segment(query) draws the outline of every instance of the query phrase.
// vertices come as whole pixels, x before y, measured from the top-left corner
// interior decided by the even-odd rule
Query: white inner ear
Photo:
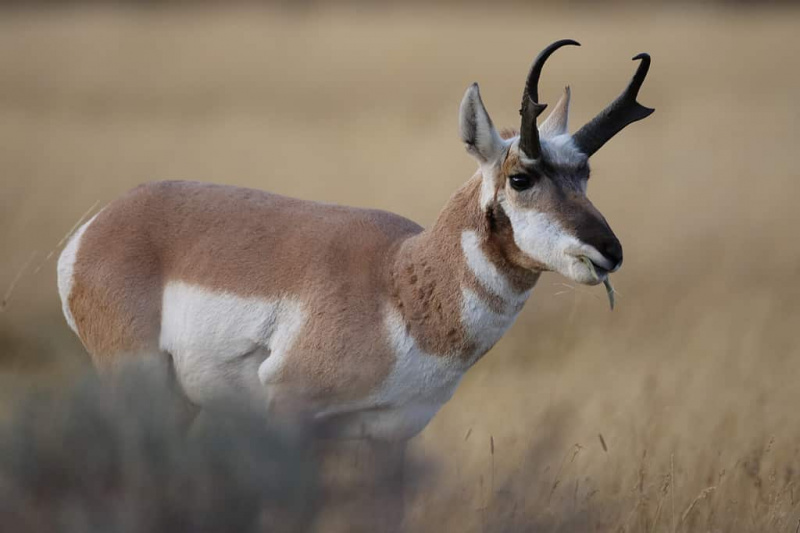
[[[568,123],[571,94],[570,86],[566,86],[563,94],[554,108],[547,118],[539,128],[540,137],[552,137],[562,135],[568,133]]]
[[[481,165],[498,160],[504,152],[504,142],[496,130],[481,99],[478,83],[473,83],[467,90],[461,102],[459,120],[461,137],[466,146],[469,153],[478,160]]]

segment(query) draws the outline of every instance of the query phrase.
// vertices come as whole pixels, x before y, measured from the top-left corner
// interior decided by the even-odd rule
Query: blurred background
[[[62,318],[55,282],[55,260],[63,239],[83,216],[143,181],[189,179],[254,187],[301,198],[391,210],[429,226],[447,199],[476,169],[458,137],[457,109],[465,87],[476,80],[496,125],[516,127],[523,81],[534,55],[553,40],[574,37],[584,46],[558,52],[546,66],[539,89],[543,100],[554,105],[565,83],[573,88],[571,130],[576,130],[622,91],[636,68],[630,57],[648,51],[654,60],[639,101],[658,110],[652,117],[625,130],[595,156],[589,194],[624,244],[626,265],[612,278],[618,291],[617,309],[610,313],[602,288],[579,287],[554,274],[544,275],[512,331],[468,374],[453,399],[412,443],[411,455],[427,466],[407,483],[410,531],[793,531],[800,526],[800,382],[800,257],[797,150],[800,133],[800,7],[793,3],[659,2],[379,2],[40,2],[0,1],[0,292],[0,415],[8,415],[15,400],[33,387],[67,387],[90,369],[88,357]]]

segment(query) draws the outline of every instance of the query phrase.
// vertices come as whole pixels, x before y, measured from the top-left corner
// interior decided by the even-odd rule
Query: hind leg
[[[182,433],[187,433],[200,412],[200,407],[193,403],[185,393],[178,379],[171,354],[164,352],[137,354],[132,357],[126,357],[123,362],[116,364],[100,364],[95,366],[102,377],[119,391],[129,390],[133,392],[144,390],[151,394],[155,395],[158,400],[165,403],[163,413],[172,418],[180,426]]]

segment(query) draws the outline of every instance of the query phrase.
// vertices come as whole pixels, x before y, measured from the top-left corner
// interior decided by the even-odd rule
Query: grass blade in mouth
[[[607,292],[608,297],[611,311],[613,311],[615,306],[615,290],[610,281],[610,277],[606,276],[603,281],[605,287]]]
[[[613,311],[615,306],[615,290],[610,282],[610,278],[607,274],[602,280],[607,292],[611,311]],[[596,271],[594,263],[586,256],[581,256],[580,260],[586,265],[595,281],[599,281],[600,279]]]

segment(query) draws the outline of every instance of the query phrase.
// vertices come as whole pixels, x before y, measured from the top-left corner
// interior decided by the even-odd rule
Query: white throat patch
[[[498,312],[474,291],[466,287],[462,287],[462,321],[470,338],[475,344],[475,352],[469,363],[472,363],[489,350],[502,336],[513,323],[533,289],[521,292],[515,291],[507,279],[483,252],[478,234],[472,230],[464,230],[461,236],[461,245],[467,265],[481,286],[501,299],[503,303],[502,310]]]
[[[505,303],[515,303],[524,302],[528,297],[531,291],[519,292],[515,291],[506,278],[489,259],[481,248],[480,238],[475,230],[464,230],[461,235],[461,245],[467,265],[482,286],[495,295],[501,298]]]

